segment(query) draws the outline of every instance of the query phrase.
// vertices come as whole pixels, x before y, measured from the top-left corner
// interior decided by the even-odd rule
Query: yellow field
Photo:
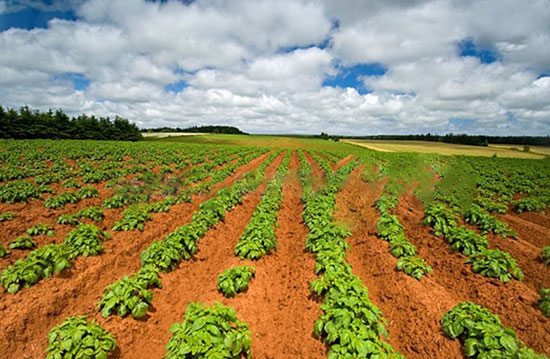
[[[550,156],[550,147],[536,146],[530,146],[530,153],[539,154],[543,155]],[[504,144],[500,145],[501,144],[497,145],[489,145],[489,147],[492,147],[502,149],[513,149],[521,151],[523,151],[523,145]]]
[[[510,145],[502,147],[498,145],[486,147],[452,144],[435,142],[419,141],[380,140],[342,140],[345,142],[375,150],[385,152],[405,152],[428,153],[433,153],[445,155],[458,155],[485,156],[489,157],[495,154],[499,157],[524,158],[540,159],[544,157],[543,153],[550,155],[550,148],[544,147],[537,147],[537,151],[531,146],[532,151],[536,151],[538,153],[527,153],[509,148],[515,145]],[[539,151],[539,148],[543,149],[548,152]]]

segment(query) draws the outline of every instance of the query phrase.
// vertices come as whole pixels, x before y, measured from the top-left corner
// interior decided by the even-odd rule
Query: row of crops
[[[350,232],[333,221],[337,196],[352,171],[364,169],[364,181],[381,186],[380,196],[375,199],[377,236],[389,243],[389,251],[397,260],[396,269],[418,280],[430,275],[432,269],[405,234],[405,226],[399,219],[397,210],[405,190],[412,188],[425,205],[424,224],[450,245],[450,249],[462,253],[474,272],[505,282],[522,279],[524,275],[511,253],[491,248],[486,235],[491,232],[504,240],[516,240],[520,237],[498,218],[499,213],[541,211],[550,206],[547,198],[550,174],[546,167],[514,160],[495,167],[494,159],[445,158],[373,153],[349,156],[350,152],[272,150],[253,148],[127,144],[107,143],[103,147],[81,140],[62,158],[63,146],[47,141],[4,141],[0,159],[6,170],[0,179],[0,201],[8,205],[28,202],[53,212],[52,222],[32,225],[0,250],[0,256],[9,256],[10,250],[31,252],[4,268],[0,276],[0,283],[9,294],[24,295],[18,292],[71,267],[78,257],[97,256],[105,251],[103,243],[122,231],[144,231],[156,212],[170,213],[173,206],[187,202],[200,203],[188,223],[183,223],[160,240],[154,241],[139,254],[140,268],[107,285],[95,307],[101,315],[145,319],[153,304],[153,287],[162,290],[162,274],[178,270],[181,261],[190,261],[198,251],[200,240],[249,194],[263,185],[262,196],[234,250],[242,265],[226,269],[217,278],[217,290],[228,299],[241,294],[253,283],[255,272],[254,263],[277,249],[276,227],[292,156],[297,156],[302,187],[303,222],[309,232],[304,248],[314,255],[316,279],[308,283],[313,297],[320,302],[321,315],[312,326],[312,334],[326,345],[329,358],[405,358],[391,345],[382,310],[369,298],[368,289],[346,259],[350,246],[347,242]],[[252,356],[251,338],[254,333],[233,308],[219,304],[189,303],[183,321],[172,324],[171,338],[166,345],[166,358],[236,358]],[[465,356],[475,358],[545,359],[518,339],[513,329],[503,326],[499,317],[477,304],[465,302],[455,306],[440,319],[444,335],[462,342]],[[116,349],[116,339],[93,320],[77,314],[52,328],[47,339],[47,358],[105,358]],[[210,191],[256,158],[257,164],[217,192]],[[540,311],[550,317],[550,289],[540,288]],[[17,220],[19,214],[14,210],[0,213],[1,223]],[[59,244],[54,241],[59,225],[71,228]],[[544,247],[538,260],[550,266],[550,247]],[[103,226],[114,210],[119,217],[111,227]],[[323,179],[314,177],[311,165],[320,167]],[[268,166],[275,166],[274,176],[266,176]],[[478,175],[479,168],[488,170]],[[55,243],[41,245],[44,240]]]

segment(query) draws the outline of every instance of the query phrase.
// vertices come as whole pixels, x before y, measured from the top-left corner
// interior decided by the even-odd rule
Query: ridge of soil
[[[197,210],[200,203],[198,195],[193,202],[174,205],[169,212],[153,214],[154,220],[146,224],[143,233],[136,230],[125,232],[111,232],[111,239],[104,242],[104,251],[101,255],[84,258],[80,257],[73,261],[73,266],[59,274],[43,280],[29,288],[25,288],[13,295],[4,291],[0,292],[0,310],[3,314],[0,319],[0,325],[3,329],[0,335],[0,346],[3,350],[3,356],[10,358],[32,358],[43,357],[47,341],[47,334],[53,326],[61,323],[68,316],[84,314],[94,317],[101,323],[113,318],[104,319],[96,312],[95,306],[102,294],[105,287],[122,277],[138,270],[140,266],[140,253],[153,241],[163,239],[165,235],[191,220],[192,214]],[[257,167],[268,154],[264,154],[241,167],[231,176],[224,181],[214,186],[213,191],[233,182],[245,172]],[[107,216],[102,223],[102,228],[110,228],[116,219]],[[116,338],[119,342],[125,340],[123,335]],[[143,339],[144,345],[148,339]]]
[[[550,348],[547,343],[550,336],[550,322],[541,312],[538,308],[539,295],[529,283],[534,283],[538,279],[528,280],[526,284],[513,279],[508,283],[504,283],[494,278],[490,278],[474,273],[470,264],[465,264],[466,257],[459,253],[451,251],[450,247],[444,238],[433,235],[430,228],[421,223],[424,216],[424,212],[421,202],[411,192],[401,198],[396,213],[404,227],[406,237],[418,248],[418,255],[425,259],[433,268],[433,272],[421,281],[437,283],[455,298],[457,302],[470,301],[482,306],[499,316],[505,326],[515,330],[519,338],[538,353],[550,354]],[[491,244],[503,243],[513,241],[509,239],[491,240]],[[528,270],[529,276],[533,275],[534,271]],[[452,308],[448,307],[441,314]],[[436,300],[438,296],[430,295]],[[525,244],[522,248],[529,248]]]

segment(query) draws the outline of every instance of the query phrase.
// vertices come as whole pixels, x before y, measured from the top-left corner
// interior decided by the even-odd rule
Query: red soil
[[[443,334],[440,323],[441,317],[456,304],[463,301],[471,301],[486,307],[499,316],[505,325],[516,330],[520,339],[539,353],[549,354],[548,339],[550,335],[550,323],[537,308],[538,295],[529,285],[516,281],[505,284],[497,280],[487,278],[472,272],[470,265],[464,264],[465,256],[451,251],[445,240],[432,235],[429,228],[421,224],[424,215],[421,203],[410,194],[401,199],[396,214],[404,226],[407,238],[416,245],[420,255],[433,267],[433,273],[418,281],[395,269],[396,259],[388,251],[388,243],[376,238],[376,225],[379,215],[373,206],[382,189],[380,185],[374,186],[360,180],[360,170],[356,169],[352,174],[348,183],[338,196],[336,220],[350,224],[353,234],[348,240],[352,247],[347,259],[353,266],[354,273],[360,276],[369,289],[371,300],[381,308],[387,320],[392,345],[409,359],[419,358],[459,358],[463,356],[459,342],[450,340]]]
[[[0,294],[0,309],[2,313],[0,325],[3,329],[0,335],[0,346],[3,350],[4,358],[35,358],[42,357],[46,346],[46,337],[51,327],[62,322],[68,316],[83,314],[98,318],[101,323],[117,321],[121,318],[103,320],[94,309],[105,287],[118,279],[139,269],[140,263],[139,255],[152,241],[159,240],[182,224],[189,222],[194,211],[198,209],[199,201],[176,205],[167,213],[153,214],[154,220],[146,223],[144,231],[113,232],[110,240],[104,242],[104,253],[95,257],[80,257],[74,261],[72,268],[50,278],[45,279],[30,288],[24,289],[13,295],[7,294],[4,290]],[[226,180],[225,184],[233,182],[246,171],[257,167],[265,155],[236,170],[235,174]],[[102,228],[111,228],[116,220],[113,216],[107,216],[101,224]],[[146,337],[140,339],[131,337],[136,341],[131,345],[148,346]],[[122,343],[125,337],[120,332],[126,329],[121,327],[116,336]],[[56,233],[56,241],[62,241],[61,233]],[[144,358],[138,354],[135,358]],[[133,319],[126,319],[131,324]]]
[[[452,252],[447,242],[442,238],[434,236],[429,228],[421,224],[424,215],[422,205],[418,199],[409,194],[400,201],[397,213],[400,220],[404,225],[407,238],[416,245],[420,256],[426,260],[433,268],[433,272],[425,279],[426,283],[434,282],[445,288],[447,292],[459,301],[471,301],[487,308],[500,317],[504,325],[517,331],[518,337],[539,353],[550,354],[550,348],[547,344],[550,333],[550,323],[537,308],[539,296],[533,288],[537,280],[534,276],[534,271],[527,265],[525,283],[513,280],[508,283],[504,283],[496,279],[489,278],[473,273],[471,265],[464,263],[466,257],[456,252]],[[512,242],[511,238],[505,240],[500,239],[498,243]],[[517,255],[522,247],[519,243]],[[490,239],[492,245],[497,243]],[[430,295],[436,300],[438,296]]]

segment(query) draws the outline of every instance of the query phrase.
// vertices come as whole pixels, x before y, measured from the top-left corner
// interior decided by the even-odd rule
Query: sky
[[[15,108],[25,105],[42,110],[61,108],[71,115],[123,116],[143,128],[206,125],[232,125],[251,133],[321,133],[348,135],[430,133],[461,133],[499,135],[550,135],[550,0],[321,0],[317,1],[249,0],[146,1],[142,0],[0,0],[0,106]]]

